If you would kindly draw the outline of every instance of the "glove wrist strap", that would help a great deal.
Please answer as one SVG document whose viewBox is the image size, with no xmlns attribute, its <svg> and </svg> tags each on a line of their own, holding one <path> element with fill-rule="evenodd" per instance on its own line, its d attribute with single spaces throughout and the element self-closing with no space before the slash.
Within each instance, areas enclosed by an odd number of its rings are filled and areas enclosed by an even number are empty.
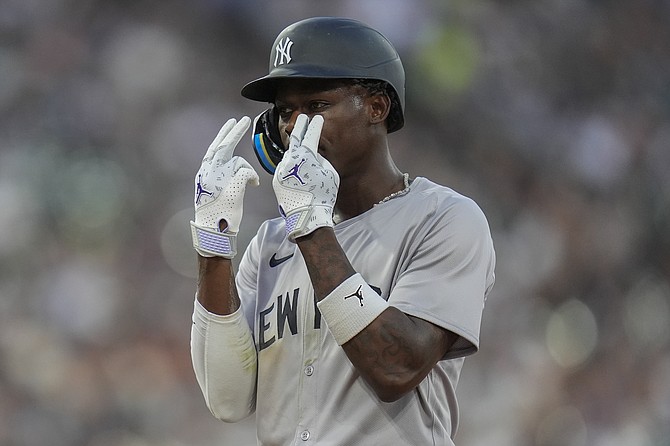
<svg viewBox="0 0 670 446">
<path fill-rule="evenodd" d="M 214 257 L 216 256 L 231 259 L 237 254 L 237 240 L 236 233 L 232 233 L 220 232 L 215 229 L 201 227 L 195 224 L 195 222 L 191 221 L 191 232 L 194 249 L 203 257 Z"/>
<path fill-rule="evenodd" d="M 288 215 L 284 215 L 286 226 L 286 234 L 290 242 L 295 242 L 296 238 L 307 235 L 321 227 L 333 227 L 332 214 L 332 208 L 321 206 L 313 206 L 294 211 Z"/>
</svg>

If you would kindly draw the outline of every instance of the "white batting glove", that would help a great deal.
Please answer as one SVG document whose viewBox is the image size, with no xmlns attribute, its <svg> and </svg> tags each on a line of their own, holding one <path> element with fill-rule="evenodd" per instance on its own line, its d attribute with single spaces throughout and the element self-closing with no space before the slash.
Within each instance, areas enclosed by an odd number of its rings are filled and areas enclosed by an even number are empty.
<svg viewBox="0 0 670 446">
<path fill-rule="evenodd" d="M 251 120 L 245 116 L 238 122 L 234 119 L 229 119 L 223 126 L 207 150 L 195 179 L 195 195 L 194 199 L 195 221 L 191 221 L 191 229 L 194 249 L 202 256 L 232 258 L 236 255 L 236 238 L 243 212 L 243 198 L 247 184 L 259 185 L 259 177 L 251 165 L 244 159 L 238 156 L 232 156 L 234 149 L 250 126 Z M 222 220 L 228 225 L 222 232 L 219 228 Z"/>
<path fill-rule="evenodd" d="M 295 242 L 296 238 L 306 235 L 321 227 L 333 227 L 333 210 L 337 196 L 340 179 L 338 174 L 329 161 L 317 153 L 319 140 L 324 121 L 321 115 L 314 116 L 310 123 L 307 115 L 301 114 L 297 118 L 294 128 L 291 134 L 289 146 L 277 168 L 273 177 L 273 186 L 278 202 L 280 211 L 286 222 L 286 233 L 290 241 Z"/>
</svg>

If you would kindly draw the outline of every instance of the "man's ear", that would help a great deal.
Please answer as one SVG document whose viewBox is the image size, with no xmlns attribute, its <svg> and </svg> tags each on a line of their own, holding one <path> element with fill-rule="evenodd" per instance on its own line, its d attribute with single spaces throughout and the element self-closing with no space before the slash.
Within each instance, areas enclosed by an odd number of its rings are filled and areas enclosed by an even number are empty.
<svg viewBox="0 0 670 446">
<path fill-rule="evenodd" d="M 370 124 L 377 124 L 385 121 L 390 113 L 391 105 L 391 101 L 388 95 L 381 93 L 377 93 L 368 97 L 370 114 Z"/>
</svg>

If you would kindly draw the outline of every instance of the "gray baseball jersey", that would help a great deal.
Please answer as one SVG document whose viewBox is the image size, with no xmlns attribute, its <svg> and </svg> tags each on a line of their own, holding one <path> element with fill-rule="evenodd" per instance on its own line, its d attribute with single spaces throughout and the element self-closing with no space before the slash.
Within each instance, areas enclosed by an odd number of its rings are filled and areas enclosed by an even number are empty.
<svg viewBox="0 0 670 446">
<path fill-rule="evenodd" d="M 384 299 L 407 314 L 427 320 L 459 335 L 458 341 L 415 390 L 391 404 L 380 401 L 360 376 L 329 332 L 319 313 L 307 269 L 298 247 L 285 238 L 283 218 L 265 222 L 247 249 L 240 263 L 236 281 L 244 313 L 253 333 L 258 353 L 256 403 L 258 440 L 261 445 L 451 445 L 458 421 L 458 409 L 455 390 L 464 358 L 478 349 L 480 322 L 486 297 L 494 282 L 495 255 L 487 221 L 480 209 L 472 200 L 424 178 L 416 178 L 409 192 L 335 226 L 335 234 L 353 266 Z"/>
</svg>

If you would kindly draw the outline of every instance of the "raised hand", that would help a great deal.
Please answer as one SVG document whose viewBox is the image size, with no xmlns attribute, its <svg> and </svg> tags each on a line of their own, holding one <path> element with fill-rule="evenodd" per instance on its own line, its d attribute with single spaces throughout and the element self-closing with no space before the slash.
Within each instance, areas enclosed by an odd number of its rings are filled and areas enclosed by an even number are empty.
<svg viewBox="0 0 670 446">
<path fill-rule="evenodd" d="M 234 149 L 250 126 L 251 120 L 245 116 L 238 123 L 233 117 L 225 123 L 207 150 L 195 179 L 195 194 L 194 198 L 195 220 L 191 222 L 193 245 L 197 252 L 204 257 L 218 256 L 228 258 L 234 257 L 236 253 L 236 237 L 243 214 L 243 197 L 248 184 L 259 185 L 259 176 L 251 165 L 243 158 L 233 155 Z"/>
<path fill-rule="evenodd" d="M 336 201 L 340 180 L 338 174 L 329 161 L 318 153 L 318 144 L 324 120 L 320 115 L 313 116 L 311 123 L 306 115 L 302 114 L 297 117 L 290 139 L 289 147 L 276 169 L 273 179 L 273 187 L 279 206 L 280 212 L 286 221 L 286 232 L 289 240 L 293 241 L 297 238 L 308 234 L 320 227 L 333 227 L 333 209 Z"/>
</svg>

